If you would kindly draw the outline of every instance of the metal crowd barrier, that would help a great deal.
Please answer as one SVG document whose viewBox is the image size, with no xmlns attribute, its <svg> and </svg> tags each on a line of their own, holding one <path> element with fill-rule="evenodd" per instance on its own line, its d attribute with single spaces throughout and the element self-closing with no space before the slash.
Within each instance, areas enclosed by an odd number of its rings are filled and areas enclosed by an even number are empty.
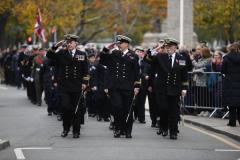
<svg viewBox="0 0 240 160">
<path fill-rule="evenodd" d="M 217 111 L 223 109 L 222 102 L 222 76 L 220 72 L 188 72 L 188 81 L 189 83 L 188 90 L 187 94 L 185 98 L 185 108 L 189 108 L 207 110 L 211 110 L 211 114 L 210 114 L 209 118 L 213 116 Z"/>
</svg>

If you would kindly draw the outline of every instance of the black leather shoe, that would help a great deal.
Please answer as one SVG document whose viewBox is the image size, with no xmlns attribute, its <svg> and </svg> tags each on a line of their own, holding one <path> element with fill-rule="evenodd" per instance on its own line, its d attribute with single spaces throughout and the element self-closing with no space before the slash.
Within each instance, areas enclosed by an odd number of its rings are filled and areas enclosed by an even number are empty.
<svg viewBox="0 0 240 160">
<path fill-rule="evenodd" d="M 162 133 L 162 129 L 160 129 L 157 131 L 157 135 L 161 135 Z"/>
<path fill-rule="evenodd" d="M 139 120 L 139 123 L 144 124 L 147 122 L 144 120 Z"/>
<path fill-rule="evenodd" d="M 234 124 L 228 123 L 227 126 L 234 127 L 236 127 L 236 124 Z"/>
<path fill-rule="evenodd" d="M 66 137 L 68 135 L 68 131 L 64 130 L 61 134 L 61 137 Z"/>
<path fill-rule="evenodd" d="M 109 122 L 110 121 L 109 118 L 104 118 L 104 122 Z"/>
<path fill-rule="evenodd" d="M 162 132 L 162 136 L 164 137 L 168 135 L 168 131 L 164 130 Z"/>
<path fill-rule="evenodd" d="M 78 133 L 73 133 L 73 138 L 79 138 L 80 136 L 80 134 Z"/>
<path fill-rule="evenodd" d="M 112 130 L 115 128 L 114 125 L 114 123 L 112 121 L 109 126 L 109 129 Z"/>
<path fill-rule="evenodd" d="M 120 130 L 116 130 L 115 132 L 114 130 L 114 138 L 118 138 L 122 135 L 121 134 Z"/>
<path fill-rule="evenodd" d="M 152 128 L 156 128 L 156 123 L 152 123 L 151 126 Z"/>
<path fill-rule="evenodd" d="M 175 140 L 177 140 L 177 134 L 170 134 L 170 139 Z"/>
<path fill-rule="evenodd" d="M 98 115 L 97 116 L 97 121 L 101 121 L 102 119 L 102 117 Z"/>
<path fill-rule="evenodd" d="M 120 131 L 120 135 L 124 136 L 125 135 L 125 131 Z"/>
<path fill-rule="evenodd" d="M 62 121 L 62 116 L 60 115 L 58 115 L 57 118 L 58 121 Z"/>
<path fill-rule="evenodd" d="M 131 133 L 126 133 L 125 137 L 128 138 L 132 138 Z"/>
</svg>

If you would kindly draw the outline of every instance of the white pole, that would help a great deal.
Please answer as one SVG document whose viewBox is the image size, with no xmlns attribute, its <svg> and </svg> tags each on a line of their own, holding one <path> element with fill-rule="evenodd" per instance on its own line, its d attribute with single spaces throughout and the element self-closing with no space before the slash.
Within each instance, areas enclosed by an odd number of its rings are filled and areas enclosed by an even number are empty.
<svg viewBox="0 0 240 160">
<path fill-rule="evenodd" d="M 57 41 L 57 28 L 58 27 L 54 26 L 55 27 L 54 38 L 54 43 L 58 42 Z"/>
<path fill-rule="evenodd" d="M 180 46 L 183 46 L 184 42 L 184 0 L 180 0 Z"/>
</svg>

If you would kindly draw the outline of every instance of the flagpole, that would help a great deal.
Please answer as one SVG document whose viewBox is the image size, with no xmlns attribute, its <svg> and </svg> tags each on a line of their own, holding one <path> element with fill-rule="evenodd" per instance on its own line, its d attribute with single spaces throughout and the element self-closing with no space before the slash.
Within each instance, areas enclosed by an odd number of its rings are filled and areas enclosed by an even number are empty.
<svg viewBox="0 0 240 160">
<path fill-rule="evenodd" d="M 33 34 L 33 45 L 37 44 L 36 43 L 36 36 L 34 32 Z"/>
<path fill-rule="evenodd" d="M 55 29 L 54 36 L 54 43 L 58 42 L 57 41 L 57 29 Z"/>
</svg>

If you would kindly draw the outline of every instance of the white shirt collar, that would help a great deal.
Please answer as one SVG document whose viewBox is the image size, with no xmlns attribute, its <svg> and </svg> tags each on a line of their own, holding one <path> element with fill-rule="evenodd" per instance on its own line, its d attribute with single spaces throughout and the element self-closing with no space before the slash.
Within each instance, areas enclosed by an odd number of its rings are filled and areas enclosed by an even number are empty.
<svg viewBox="0 0 240 160">
<path fill-rule="evenodd" d="M 170 56 L 172 56 L 172 67 L 173 67 L 175 59 L 176 53 L 174 53 Z"/>
<path fill-rule="evenodd" d="M 129 51 L 127 48 L 123 53 L 123 55 L 127 54 Z"/>
<path fill-rule="evenodd" d="M 75 48 L 71 51 L 74 55 L 76 51 L 76 48 Z"/>
<path fill-rule="evenodd" d="M 174 60 L 176 55 L 176 53 L 173 53 L 172 56 L 173 61 Z"/>
</svg>

